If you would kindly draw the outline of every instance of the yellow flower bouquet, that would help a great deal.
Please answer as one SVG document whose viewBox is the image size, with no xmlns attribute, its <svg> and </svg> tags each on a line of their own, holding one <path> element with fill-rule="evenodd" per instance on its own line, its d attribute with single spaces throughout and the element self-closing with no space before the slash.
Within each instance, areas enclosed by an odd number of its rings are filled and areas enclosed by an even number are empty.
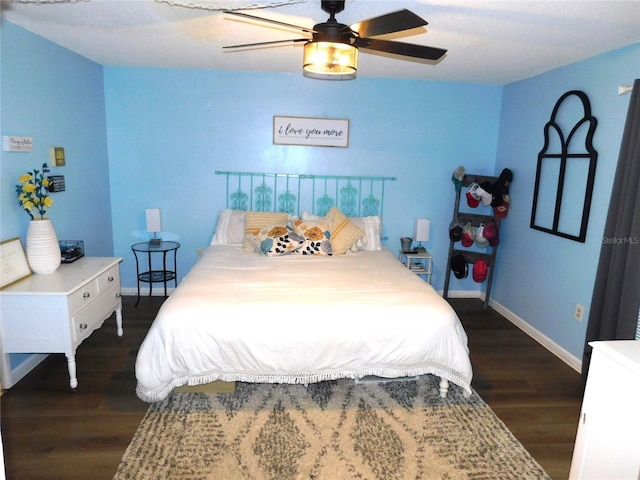
<svg viewBox="0 0 640 480">
<path fill-rule="evenodd" d="M 20 206 L 25 210 L 32 220 L 35 219 L 34 212 L 41 217 L 39 218 L 44 220 L 47 209 L 52 207 L 53 201 L 49 195 L 49 188 L 50 182 L 46 174 L 50 172 L 48 165 L 44 163 L 41 171 L 34 169 L 33 172 L 28 172 L 21 176 L 18 181 L 19 183 L 16 187 L 16 192 Z"/>
</svg>

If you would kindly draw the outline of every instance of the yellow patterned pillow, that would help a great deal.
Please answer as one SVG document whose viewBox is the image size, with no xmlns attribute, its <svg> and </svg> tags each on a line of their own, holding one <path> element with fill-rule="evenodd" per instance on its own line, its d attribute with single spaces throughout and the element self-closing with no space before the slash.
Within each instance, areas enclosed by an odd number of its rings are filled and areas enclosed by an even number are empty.
<svg viewBox="0 0 640 480">
<path fill-rule="evenodd" d="M 332 255 L 332 248 L 330 238 L 330 233 L 328 223 L 324 219 L 312 220 L 304 220 L 298 219 L 293 222 L 293 229 L 296 234 L 304 239 L 302 247 L 297 250 L 295 254 L 310 255 Z"/>
<path fill-rule="evenodd" d="M 288 221 L 288 214 L 285 212 L 280 212 L 276 213 L 272 212 L 267 212 L 247 211 L 245 215 L 245 232 L 243 249 L 253 251 L 256 237 L 262 228 L 272 224 L 277 224 L 286 225 Z"/>
<path fill-rule="evenodd" d="M 304 245 L 305 241 L 304 237 L 297 235 L 289 225 L 270 225 L 260 229 L 255 238 L 255 250 L 265 256 L 280 256 L 295 253 Z"/>
<path fill-rule="evenodd" d="M 344 215 L 338 208 L 334 206 L 328 212 L 325 218 L 328 220 L 330 226 L 332 250 L 334 255 L 344 254 L 353 244 L 364 236 L 365 232 L 359 228 Z"/>
</svg>

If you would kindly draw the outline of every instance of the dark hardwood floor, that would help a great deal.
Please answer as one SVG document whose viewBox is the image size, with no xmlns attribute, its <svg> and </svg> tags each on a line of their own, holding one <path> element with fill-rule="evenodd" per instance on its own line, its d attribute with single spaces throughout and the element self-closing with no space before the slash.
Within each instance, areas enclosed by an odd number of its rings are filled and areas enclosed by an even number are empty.
<svg viewBox="0 0 640 480">
<path fill-rule="evenodd" d="M 511 431 L 554 480 L 568 479 L 583 394 L 582 376 L 492 309 L 483 310 L 480 300 L 452 299 L 450 303 L 454 306 L 468 334 L 471 359 L 474 373 L 473 387 Z"/>
<path fill-rule="evenodd" d="M 113 317 L 81 345 L 77 353 L 79 387 L 73 393 L 69 388 L 65 356 L 53 354 L 0 398 L 0 411 L 7 480 L 63 480 L 111 479 L 148 406 L 137 398 L 135 391 L 134 364 L 138 348 L 163 300 L 159 297 L 144 297 L 135 309 L 135 297 L 124 297 L 124 337 L 117 338 Z M 473 386 L 526 448 L 554 479 L 567 479 L 582 397 L 581 376 L 491 309 L 484 311 L 481 300 L 451 299 L 468 333 L 474 374 Z"/>
</svg>

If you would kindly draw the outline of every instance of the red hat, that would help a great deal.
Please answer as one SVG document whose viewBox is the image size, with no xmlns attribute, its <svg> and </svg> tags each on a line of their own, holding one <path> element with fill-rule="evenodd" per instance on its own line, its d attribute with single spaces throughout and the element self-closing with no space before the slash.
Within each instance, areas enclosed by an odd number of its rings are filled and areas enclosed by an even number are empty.
<svg viewBox="0 0 640 480">
<path fill-rule="evenodd" d="M 488 268 L 486 261 L 481 257 L 480 257 L 475 261 L 472 272 L 473 280 L 478 283 L 482 283 L 486 279 Z"/>
<path fill-rule="evenodd" d="M 510 203 L 510 198 L 506 194 L 503 198 L 503 203 L 500 205 L 493 208 L 494 216 L 497 218 L 503 218 L 507 217 Z"/>
<path fill-rule="evenodd" d="M 475 229 L 469 221 L 465 226 L 463 232 L 461 240 L 461 244 L 465 247 L 469 247 L 473 245 L 476 236 Z"/>
<path fill-rule="evenodd" d="M 485 226 L 483 232 L 484 237 L 488 240 L 490 246 L 494 247 L 499 245 L 499 232 L 497 224 L 493 221 L 489 221 Z"/>
<path fill-rule="evenodd" d="M 480 203 L 480 196 L 476 192 L 479 186 L 475 181 L 468 186 L 468 190 L 466 194 L 467 200 L 469 207 L 476 208 Z"/>
</svg>

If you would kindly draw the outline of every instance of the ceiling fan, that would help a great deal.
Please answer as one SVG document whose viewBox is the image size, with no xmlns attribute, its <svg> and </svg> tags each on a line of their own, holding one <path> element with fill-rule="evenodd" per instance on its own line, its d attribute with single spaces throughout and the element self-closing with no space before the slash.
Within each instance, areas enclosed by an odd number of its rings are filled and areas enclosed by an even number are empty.
<svg viewBox="0 0 640 480">
<path fill-rule="evenodd" d="M 376 36 L 399 32 L 427 25 L 425 20 L 408 10 L 403 9 L 359 22 L 349 26 L 339 23 L 334 16 L 344 10 L 345 1 L 322 0 L 321 9 L 330 15 L 326 22 L 316 24 L 313 29 L 235 11 L 223 11 L 225 13 L 295 29 L 311 35 L 311 38 L 302 38 L 261 42 L 227 46 L 222 48 L 228 49 L 256 47 L 279 44 L 306 42 L 304 48 L 303 72 L 305 76 L 323 79 L 342 80 L 355 78 L 357 69 L 357 58 L 358 48 L 366 49 L 403 56 L 435 61 L 441 58 L 448 50 L 432 47 L 388 40 L 369 38 Z"/>
</svg>

